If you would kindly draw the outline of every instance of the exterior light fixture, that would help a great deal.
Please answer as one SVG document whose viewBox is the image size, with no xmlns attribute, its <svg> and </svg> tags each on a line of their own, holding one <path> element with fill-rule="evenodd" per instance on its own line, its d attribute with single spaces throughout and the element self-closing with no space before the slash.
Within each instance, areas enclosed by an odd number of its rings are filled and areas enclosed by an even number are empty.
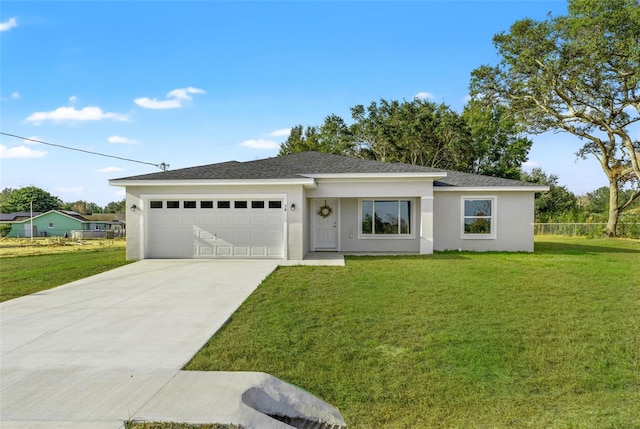
<svg viewBox="0 0 640 429">
<path fill-rule="evenodd" d="M 296 207 L 295 203 L 291 204 L 291 211 L 295 211 Z"/>
<path fill-rule="evenodd" d="M 138 207 L 134 204 L 130 207 L 130 210 L 133 212 L 135 212 Z"/>
</svg>

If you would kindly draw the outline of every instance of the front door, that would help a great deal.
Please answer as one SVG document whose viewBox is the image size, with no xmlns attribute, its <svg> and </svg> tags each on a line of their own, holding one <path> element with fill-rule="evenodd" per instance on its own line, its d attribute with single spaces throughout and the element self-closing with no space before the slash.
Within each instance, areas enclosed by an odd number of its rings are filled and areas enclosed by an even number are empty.
<svg viewBox="0 0 640 429">
<path fill-rule="evenodd" d="M 338 216 L 337 212 L 338 200 L 334 199 L 313 199 L 313 211 L 312 216 L 314 221 L 313 234 L 313 246 L 315 251 L 324 250 L 337 250 L 338 234 L 338 227 L 337 222 Z"/>
</svg>

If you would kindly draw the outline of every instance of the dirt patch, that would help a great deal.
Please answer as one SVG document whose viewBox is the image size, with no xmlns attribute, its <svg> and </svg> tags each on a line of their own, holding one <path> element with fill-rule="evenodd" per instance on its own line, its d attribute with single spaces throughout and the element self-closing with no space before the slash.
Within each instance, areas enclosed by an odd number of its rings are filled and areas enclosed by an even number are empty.
<svg viewBox="0 0 640 429">
<path fill-rule="evenodd" d="M 34 238 L 33 241 L 29 238 L 4 238 L 0 240 L 0 258 L 11 257 L 65 253 L 108 247 L 111 248 L 125 248 L 126 242 L 125 238 L 111 239 L 97 239 L 77 240 L 67 239 L 60 237 L 53 237 L 51 238 Z"/>
</svg>

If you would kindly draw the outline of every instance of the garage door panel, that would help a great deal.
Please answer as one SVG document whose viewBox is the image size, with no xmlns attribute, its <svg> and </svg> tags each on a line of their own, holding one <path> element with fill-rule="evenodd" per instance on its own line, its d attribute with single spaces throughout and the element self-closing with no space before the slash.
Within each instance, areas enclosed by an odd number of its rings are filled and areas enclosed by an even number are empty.
<svg viewBox="0 0 640 429">
<path fill-rule="evenodd" d="M 232 257 L 271 258 L 285 258 L 285 242 L 284 237 L 285 215 L 284 210 L 263 208 L 225 208 L 221 209 L 203 208 L 197 202 L 197 208 L 151 209 L 147 220 L 148 232 L 147 242 L 149 258 L 228 258 Z"/>
</svg>

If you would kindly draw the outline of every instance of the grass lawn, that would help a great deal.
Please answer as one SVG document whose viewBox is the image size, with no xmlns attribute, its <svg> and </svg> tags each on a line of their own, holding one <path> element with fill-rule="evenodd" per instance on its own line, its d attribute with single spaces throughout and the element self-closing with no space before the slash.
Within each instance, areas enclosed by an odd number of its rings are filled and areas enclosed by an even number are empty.
<svg viewBox="0 0 640 429">
<path fill-rule="evenodd" d="M 40 244 L 33 246 L 6 246 L 0 247 L 0 302 L 48 289 L 118 267 L 126 264 L 124 241 L 118 242 L 111 240 L 100 243 L 98 241 L 85 245 L 57 246 L 47 246 Z"/>
<path fill-rule="evenodd" d="M 192 359 L 185 369 L 263 371 L 304 388 L 340 408 L 350 428 L 504 428 L 519 427 L 586 428 L 640 428 L 640 241 L 546 237 L 537 238 L 535 254 L 485 253 L 441 253 L 429 256 L 349 257 L 346 267 L 281 267 L 265 280 L 219 333 Z"/>
</svg>

